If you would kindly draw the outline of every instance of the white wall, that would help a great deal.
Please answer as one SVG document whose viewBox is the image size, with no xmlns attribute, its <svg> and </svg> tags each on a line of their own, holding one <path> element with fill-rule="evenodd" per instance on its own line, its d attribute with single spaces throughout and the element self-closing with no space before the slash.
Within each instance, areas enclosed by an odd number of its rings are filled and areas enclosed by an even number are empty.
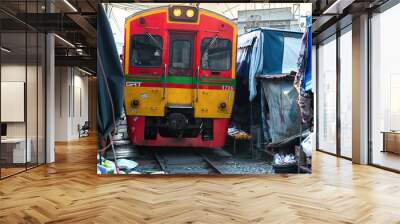
<svg viewBox="0 0 400 224">
<path fill-rule="evenodd" d="M 44 76 L 41 66 L 29 65 L 15 63 L 2 64 L 1 69 L 1 82 L 24 82 L 26 85 L 26 108 L 25 105 L 21 108 L 23 114 L 26 110 L 27 119 L 22 122 L 7 122 L 7 137 L 12 138 L 24 138 L 25 134 L 29 140 L 30 144 L 32 158 L 32 162 L 36 162 L 37 157 L 39 159 L 38 163 L 44 163 L 45 137 L 44 139 L 45 132 L 44 128 L 45 124 L 44 111 L 44 80 L 43 81 Z M 11 113 L 11 108 L 1 108 L 2 112 Z M 7 97 L 6 95 L 1 97 Z"/>
<path fill-rule="evenodd" d="M 68 140 L 68 135 L 69 129 L 68 122 L 69 112 L 68 110 L 69 106 L 68 102 L 69 98 L 68 94 L 69 90 L 70 77 L 68 71 L 70 70 L 66 67 L 56 67 L 55 70 L 55 141 L 64 141 Z"/>
<path fill-rule="evenodd" d="M 16 81 L 25 82 L 25 73 L 26 75 L 25 68 L 26 70 L 25 65 L 15 64 L 10 64 L 6 65 L 2 65 L 1 68 L 1 81 Z M 7 123 L 7 137 L 25 137 L 25 122 L 10 122 L 12 123 Z M 7 110 L 7 108 L 1 108 L 1 110 Z"/>
<path fill-rule="evenodd" d="M 80 75 L 75 75 L 74 85 L 75 87 L 75 116 L 73 122 L 73 126 L 75 127 L 79 124 L 83 125 L 85 122 L 89 120 L 89 113 L 88 108 L 89 104 L 88 99 L 88 77 L 86 76 L 84 77 Z M 74 127 L 73 132 L 75 136 L 78 136 L 78 130 L 79 129 L 75 128 Z M 80 105 L 77 105 L 77 100 L 80 100 Z M 80 94 L 80 99 L 78 98 L 78 94 Z M 77 93 L 79 89 L 80 93 Z M 81 109 L 82 111 L 78 110 Z M 82 74 L 84 73 L 79 73 Z M 80 107 L 82 108 L 77 108 Z"/>
<path fill-rule="evenodd" d="M 29 66 L 25 67 L 25 64 L 21 65 L 22 64 L 3 64 L 1 67 L 1 81 L 8 82 L 12 82 L 16 81 L 21 82 L 26 82 L 25 78 L 26 74 L 26 68 L 28 73 L 28 83 L 29 87 L 27 88 L 27 106 L 31 109 L 27 112 L 31 112 L 32 108 L 34 108 L 36 112 L 37 101 L 36 96 L 36 81 L 31 76 L 33 73 L 36 78 L 36 66 Z M 8 137 L 25 137 L 25 122 L 7 122 L 7 133 Z M 37 117 L 36 113 L 28 113 L 27 114 L 27 118 L 29 123 L 28 126 L 28 130 L 31 126 L 36 131 L 36 121 Z M 7 108 L 1 108 L 1 110 L 7 110 Z M 41 73 L 41 68 L 39 68 L 39 73 Z M 35 88 L 29 88 L 33 86 Z M 35 124 L 31 124 L 32 121 Z M 28 137 L 30 137 L 29 134 L 28 132 Z M 40 107 L 41 105 L 37 105 Z"/>
<path fill-rule="evenodd" d="M 79 138 L 78 128 L 78 124 L 83 125 L 85 121 L 88 121 L 88 78 L 81 72 L 78 69 L 70 67 L 56 67 L 56 80 L 55 87 L 56 85 L 55 100 L 55 123 L 56 127 L 55 138 L 56 141 L 70 141 Z"/>
</svg>

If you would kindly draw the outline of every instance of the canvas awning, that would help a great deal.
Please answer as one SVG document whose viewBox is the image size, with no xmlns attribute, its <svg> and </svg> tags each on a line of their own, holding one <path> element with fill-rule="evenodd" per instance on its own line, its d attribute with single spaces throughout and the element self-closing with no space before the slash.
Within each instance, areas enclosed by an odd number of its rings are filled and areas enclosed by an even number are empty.
<svg viewBox="0 0 400 224">
<path fill-rule="evenodd" d="M 238 41 L 237 74 L 239 76 L 248 76 L 249 80 L 249 88 L 250 94 L 249 99 L 253 100 L 257 93 L 256 88 L 256 77 L 261 75 L 266 76 L 272 76 L 276 75 L 287 74 L 293 71 L 297 71 L 297 62 L 300 54 L 302 33 L 268 28 L 260 28 L 239 36 Z"/>
</svg>

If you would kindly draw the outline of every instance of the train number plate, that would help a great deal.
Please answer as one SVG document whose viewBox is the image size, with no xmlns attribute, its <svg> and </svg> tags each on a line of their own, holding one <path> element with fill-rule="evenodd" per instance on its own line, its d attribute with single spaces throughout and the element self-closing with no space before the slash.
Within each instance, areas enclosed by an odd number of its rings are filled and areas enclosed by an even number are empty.
<svg viewBox="0 0 400 224">
<path fill-rule="evenodd" d="M 233 86 L 225 85 L 223 85 L 222 88 L 222 90 L 233 90 Z"/>
</svg>

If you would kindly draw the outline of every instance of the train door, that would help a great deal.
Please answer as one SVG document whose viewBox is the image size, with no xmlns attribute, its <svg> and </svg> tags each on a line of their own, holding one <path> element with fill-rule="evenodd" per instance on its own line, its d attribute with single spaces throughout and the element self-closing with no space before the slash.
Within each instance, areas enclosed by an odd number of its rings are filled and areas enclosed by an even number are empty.
<svg viewBox="0 0 400 224">
<path fill-rule="evenodd" d="M 194 62 L 195 50 L 194 45 L 195 41 L 195 37 L 194 33 L 180 32 L 169 32 L 169 57 L 168 76 L 167 81 L 168 85 L 167 92 L 167 106 L 188 106 L 192 107 L 193 99 L 193 78 L 195 75 Z"/>
</svg>

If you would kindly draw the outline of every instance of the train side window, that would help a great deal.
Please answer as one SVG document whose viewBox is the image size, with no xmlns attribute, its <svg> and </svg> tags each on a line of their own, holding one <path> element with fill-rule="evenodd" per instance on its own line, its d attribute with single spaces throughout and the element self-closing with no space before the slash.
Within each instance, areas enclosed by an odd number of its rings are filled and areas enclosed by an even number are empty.
<svg viewBox="0 0 400 224">
<path fill-rule="evenodd" d="M 131 48 L 130 61 L 130 65 L 138 67 L 160 67 L 162 63 L 162 38 L 157 35 L 133 35 L 131 39 Z"/>
<path fill-rule="evenodd" d="M 206 38 L 202 40 L 201 47 L 201 63 L 202 69 L 216 71 L 223 71 L 230 70 L 231 64 L 232 48 L 231 41 L 226 39 L 212 38 Z"/>
</svg>

